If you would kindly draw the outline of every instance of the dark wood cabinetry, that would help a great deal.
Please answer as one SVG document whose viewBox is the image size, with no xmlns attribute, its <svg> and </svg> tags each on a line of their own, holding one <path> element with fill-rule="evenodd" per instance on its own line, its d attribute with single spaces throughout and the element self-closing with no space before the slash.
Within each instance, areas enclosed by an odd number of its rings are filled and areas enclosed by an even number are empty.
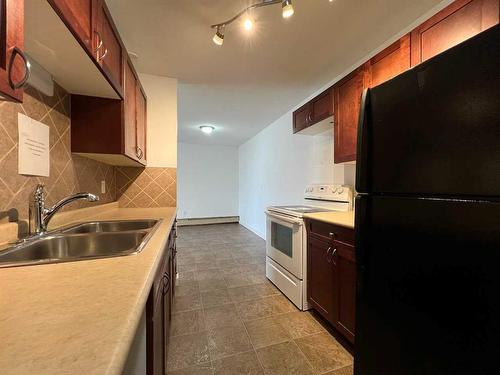
<svg viewBox="0 0 500 375">
<path fill-rule="evenodd" d="M 376 86 L 402 73 L 411 67 L 410 38 L 410 34 L 409 33 L 370 59 L 368 67 L 369 67 L 370 87 Z"/>
<path fill-rule="evenodd" d="M 340 163 L 353 161 L 356 159 L 357 131 L 361 100 L 361 96 L 364 89 L 368 87 L 370 82 L 369 75 L 369 64 L 366 63 L 338 82 L 333 86 L 335 119 L 334 124 L 334 159 L 335 163 Z"/>
<path fill-rule="evenodd" d="M 23 98 L 23 86 L 28 76 L 27 65 L 27 61 L 23 51 L 24 49 L 24 0 L 0 0 L 0 99 L 11 100 L 21 102 Z"/>
<path fill-rule="evenodd" d="M 91 54 L 95 47 L 94 40 L 95 25 L 97 13 L 96 12 L 96 0 L 75 0 L 71 1 L 65 0 L 48 0 L 49 2 L 58 14 L 65 22 L 67 26 L 76 38 Z"/>
<path fill-rule="evenodd" d="M 72 136 L 71 141 L 72 152 L 79 153 L 112 165 L 139 166 L 147 164 L 146 151 L 146 139 L 147 99 L 136 73 L 130 61 L 126 61 L 125 66 L 125 81 L 124 100 L 92 97 L 77 95 L 71 95 Z"/>
<path fill-rule="evenodd" d="M 307 259 L 307 272 L 308 278 L 307 285 L 308 301 L 311 306 L 328 321 L 347 339 L 352 343 L 354 342 L 355 322 L 356 270 L 354 246 L 354 230 L 317 221 L 306 219 L 306 225 L 308 234 Z"/>
<path fill-rule="evenodd" d="M 296 133 L 309 127 L 333 115 L 333 101 L 331 87 L 298 109 L 293 114 L 293 132 Z"/>
<path fill-rule="evenodd" d="M 416 65 L 462 42 L 499 23 L 499 0 L 457 0 L 450 5 L 413 30 L 411 34 L 411 58 L 412 66 Z"/>
<path fill-rule="evenodd" d="M 97 4 L 96 38 L 95 57 L 98 62 L 111 82 L 120 93 L 122 92 L 123 76 L 123 49 L 121 41 L 108 9 L 104 1 L 102 0 L 94 0 Z"/>
<path fill-rule="evenodd" d="M 166 358 L 171 317 L 171 309 L 174 274 L 171 272 L 172 268 L 172 263 L 175 246 L 175 223 L 169 237 L 168 244 L 162 255 L 159 268 L 156 274 L 146 307 L 147 365 L 147 375 L 165 375 L 167 367 Z"/>
</svg>

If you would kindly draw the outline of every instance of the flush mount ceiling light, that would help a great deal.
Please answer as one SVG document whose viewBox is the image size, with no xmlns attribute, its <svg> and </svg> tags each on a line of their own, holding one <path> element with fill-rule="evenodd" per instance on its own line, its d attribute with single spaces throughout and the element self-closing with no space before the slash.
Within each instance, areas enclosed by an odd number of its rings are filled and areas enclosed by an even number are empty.
<svg viewBox="0 0 500 375">
<path fill-rule="evenodd" d="M 210 125 L 203 125 L 199 127 L 202 132 L 206 134 L 211 134 L 215 129 L 215 127 Z"/>
<path fill-rule="evenodd" d="M 291 17 L 294 13 L 294 9 L 292 4 L 292 0 L 261 0 L 261 2 L 251 5 L 241 11 L 232 18 L 224 22 L 217 24 L 211 25 L 212 28 L 216 29 L 216 32 L 213 38 L 213 42 L 219 46 L 223 44 L 224 38 L 224 31 L 225 27 L 232 23 L 243 15 L 247 15 L 247 17 L 243 23 L 243 27 L 249 32 L 253 27 L 253 23 L 252 19 L 248 16 L 249 12 L 253 9 L 276 4 L 282 4 L 282 17 L 287 18 Z"/>
</svg>

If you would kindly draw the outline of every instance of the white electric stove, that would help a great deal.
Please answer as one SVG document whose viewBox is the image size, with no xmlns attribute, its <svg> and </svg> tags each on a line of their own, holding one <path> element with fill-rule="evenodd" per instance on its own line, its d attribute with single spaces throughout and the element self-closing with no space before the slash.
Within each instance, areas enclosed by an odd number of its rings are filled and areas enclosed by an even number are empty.
<svg viewBox="0 0 500 375">
<path fill-rule="evenodd" d="M 309 213 L 335 211 L 347 211 L 352 210 L 353 202 L 353 193 L 350 187 L 342 185 L 317 185 L 309 185 L 305 190 L 304 200 L 301 205 L 274 206 L 268 207 L 266 211 L 267 219 L 266 246 L 266 276 L 271 281 L 301 310 L 307 310 L 307 235 L 303 218 L 304 214 Z"/>
</svg>

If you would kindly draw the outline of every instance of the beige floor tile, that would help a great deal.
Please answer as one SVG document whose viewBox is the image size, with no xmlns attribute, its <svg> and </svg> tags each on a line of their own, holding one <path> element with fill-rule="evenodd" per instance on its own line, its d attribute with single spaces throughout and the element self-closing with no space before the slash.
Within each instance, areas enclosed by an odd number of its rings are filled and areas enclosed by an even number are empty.
<svg viewBox="0 0 500 375">
<path fill-rule="evenodd" d="M 260 299 L 240 302 L 236 304 L 238 312 L 243 320 L 249 320 L 262 318 L 270 316 L 277 315 L 294 311 L 298 311 L 294 305 L 285 297 L 281 295 L 274 295 L 276 296 L 265 297 Z"/>
<path fill-rule="evenodd" d="M 178 272 L 177 282 L 192 281 L 196 281 L 195 274 L 193 271 L 187 271 L 185 272 Z"/>
<path fill-rule="evenodd" d="M 245 328 L 242 324 L 241 326 L 237 327 L 218 328 L 208 333 L 208 342 L 210 353 L 212 360 L 215 360 L 232 355 L 252 350 L 252 346 Z"/>
<path fill-rule="evenodd" d="M 234 304 L 227 304 L 225 305 L 216 306 L 204 309 L 205 319 L 205 323 L 208 330 L 213 330 L 225 327 L 241 328 L 243 325 Z"/>
<path fill-rule="evenodd" d="M 179 370 L 168 372 L 167 371 L 167 375 L 212 375 L 214 374 L 213 369 L 210 362 L 207 363 Z"/>
<path fill-rule="evenodd" d="M 239 302 L 248 300 L 257 299 L 264 297 L 280 294 L 280 291 L 268 282 L 264 283 L 228 289 L 229 294 L 231 299 L 235 302 Z"/>
<path fill-rule="evenodd" d="M 325 331 L 323 327 L 312 317 L 310 313 L 306 312 L 298 311 L 276 316 L 275 318 L 290 335 L 294 339 L 318 333 Z"/>
<path fill-rule="evenodd" d="M 334 370 L 323 375 L 353 375 L 354 372 L 353 367 L 354 366 L 350 365 L 336 370 Z"/>
<path fill-rule="evenodd" d="M 277 320 L 273 317 L 266 317 L 268 318 L 259 319 L 245 322 L 246 328 L 255 349 L 256 349 L 288 341 L 291 339 L 289 334 Z"/>
<path fill-rule="evenodd" d="M 185 296 L 199 294 L 199 285 L 198 281 L 180 280 L 176 280 L 175 293 L 175 295 L 181 297 L 181 296 Z"/>
<path fill-rule="evenodd" d="M 179 296 L 176 294 L 173 301 L 172 310 L 174 313 L 184 311 L 200 309 L 202 306 L 201 299 L 201 295 L 199 294 L 183 296 Z"/>
<path fill-rule="evenodd" d="M 301 350 L 315 369 L 320 373 L 338 369 L 353 364 L 353 358 L 350 353 L 345 350 L 329 333 L 325 332 L 297 339 L 295 341 Z"/>
<path fill-rule="evenodd" d="M 228 357 L 213 361 L 212 364 L 214 368 L 214 375 L 239 375 L 243 374 L 248 375 L 259 375 L 264 373 L 259 363 L 256 355 L 254 351 L 247 352 Z"/>
<path fill-rule="evenodd" d="M 210 360 L 207 335 L 204 333 L 197 333 L 189 335 L 172 337 L 168 346 L 167 361 L 167 370 L 170 371 L 186 368 L 209 362 Z"/>
<path fill-rule="evenodd" d="M 264 369 L 266 375 L 305 375 L 314 374 L 310 364 L 307 361 L 304 355 L 293 341 L 270 346 L 255 350 Z"/>
<path fill-rule="evenodd" d="M 227 289 L 212 289 L 214 290 L 209 290 L 201 292 L 202 303 L 204 308 L 212 307 L 231 303 L 232 302 L 229 296 Z"/>
<path fill-rule="evenodd" d="M 170 336 L 176 336 L 189 334 L 199 332 L 205 331 L 205 322 L 204 317 L 203 310 L 199 309 L 200 310 L 195 310 L 177 313 L 172 315 L 172 319 L 170 329 Z"/>
</svg>

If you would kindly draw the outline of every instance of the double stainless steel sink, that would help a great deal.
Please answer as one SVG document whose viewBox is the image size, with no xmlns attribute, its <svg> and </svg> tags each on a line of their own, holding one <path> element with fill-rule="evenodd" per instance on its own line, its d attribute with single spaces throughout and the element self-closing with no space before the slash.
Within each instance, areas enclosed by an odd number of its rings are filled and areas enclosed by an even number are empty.
<svg viewBox="0 0 500 375">
<path fill-rule="evenodd" d="M 29 239 L 5 250 L 0 251 L 0 268 L 29 265 L 64 262 L 121 256 L 140 252 L 158 226 L 160 220 L 128 220 L 126 221 L 99 221 L 83 223 L 51 232 L 33 239 Z"/>
</svg>

